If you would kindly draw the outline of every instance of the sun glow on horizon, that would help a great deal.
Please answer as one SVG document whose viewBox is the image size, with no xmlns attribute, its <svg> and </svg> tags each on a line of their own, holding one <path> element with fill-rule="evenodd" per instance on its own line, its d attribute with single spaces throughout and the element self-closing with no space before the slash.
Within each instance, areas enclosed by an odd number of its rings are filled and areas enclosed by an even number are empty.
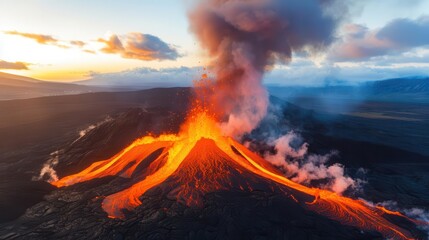
<svg viewBox="0 0 429 240">
<path fill-rule="evenodd" d="M 30 77 L 43 80 L 69 82 L 87 79 L 90 72 L 105 73 L 120 72 L 137 68 L 152 68 L 157 69 L 181 67 L 195 67 L 206 66 L 204 61 L 208 58 L 203 52 L 192 34 L 188 32 L 187 5 L 190 1 L 179 1 L 169 0 L 160 2 L 152 1 L 112 1 L 107 5 L 101 0 L 85 1 L 81 0 L 67 1 L 43 0 L 32 0 L 12 1 L 0 1 L 0 60 L 13 63 L 20 62 L 28 64 L 28 70 L 0 69 L 3 72 Z M 429 54 L 427 44 L 414 46 L 414 40 L 408 48 L 401 49 L 402 44 L 395 48 L 377 50 L 377 46 L 373 46 L 373 54 L 363 59 L 349 59 L 344 61 L 323 56 L 312 56 L 313 60 L 301 55 L 307 61 L 302 61 L 298 58 L 293 58 L 292 63 L 284 74 L 276 76 L 280 81 L 294 79 L 314 81 L 322 81 L 327 77 L 365 80 L 416 75 L 427 75 Z M 362 31 L 359 35 L 375 34 L 378 30 L 387 26 L 395 19 L 405 19 L 409 22 L 425 26 L 429 1 L 413 1 L 407 2 L 395 1 L 386 5 L 387 0 L 378 1 L 359 5 L 361 12 L 356 11 L 345 24 L 354 25 L 356 30 Z M 110 54 L 102 51 L 104 47 L 98 40 L 115 34 L 120 36 L 131 33 L 140 33 L 154 36 L 178 51 L 179 57 L 171 59 L 146 61 L 126 58 L 120 52 Z M 10 34 L 10 32 L 45 35 L 53 37 L 57 42 L 42 44 L 35 39 L 26 38 L 18 34 Z M 355 38 L 366 43 L 361 51 L 369 51 L 367 45 L 371 43 L 367 38 L 360 39 L 356 35 L 338 36 L 339 43 Z M 381 5 L 387 7 L 380 16 L 378 13 Z M 338 72 L 348 72 L 345 77 Z M 396 29 L 392 34 L 402 32 Z M 79 47 L 79 42 L 86 43 Z M 66 44 L 69 48 L 60 47 Z M 360 42 L 355 40 L 358 47 Z M 73 42 L 77 45 L 69 45 Z"/>
<path fill-rule="evenodd" d="M 41 80 L 69 82 L 88 79 L 90 72 L 106 73 L 113 72 L 117 72 L 140 67 L 146 67 L 159 69 L 164 68 L 187 66 L 192 67 L 201 65 L 197 58 L 187 55 L 181 58 L 180 61 L 175 60 L 149 61 L 143 61 L 136 59 L 125 59 L 120 56 L 107 54 L 97 51 L 102 48 L 102 44 L 93 40 L 87 41 L 88 43 L 85 50 L 72 47 L 64 48 L 56 46 L 40 44 L 33 40 L 6 34 L 2 31 L 0 35 L 1 59 L 12 62 L 25 62 L 28 66 L 29 70 L 0 69 L 3 72 L 35 78 Z"/>
<path fill-rule="evenodd" d="M 106 73 L 123 71 L 136 68 L 154 68 L 159 69 L 185 66 L 189 67 L 200 66 L 199 59 L 199 50 L 192 38 L 187 32 L 187 18 L 183 3 L 176 1 L 169 1 L 170 8 L 165 8 L 164 4 L 157 4 L 153 2 L 142 2 L 136 1 L 114 2 L 100 8 L 101 1 L 78 1 L 62 2 L 47 0 L 24 1 L 6 1 L 0 2 L 0 46 L 0 60 L 13 63 L 20 62 L 27 64 L 28 70 L 0 69 L 3 72 L 30 77 L 42 80 L 69 82 L 87 79 L 90 72 Z M 123 35 L 134 32 L 153 35 L 178 50 L 180 57 L 174 60 L 169 59 L 146 61 L 124 58 L 119 54 L 109 54 L 102 51 L 103 44 L 98 40 L 112 34 Z M 56 42 L 40 43 L 37 39 L 20 35 L 21 33 L 48 36 L 52 37 Z M 159 14 L 161 11 L 172 18 L 167 18 Z M 171 19 L 174 19 L 174 27 L 172 28 Z"/>
</svg>

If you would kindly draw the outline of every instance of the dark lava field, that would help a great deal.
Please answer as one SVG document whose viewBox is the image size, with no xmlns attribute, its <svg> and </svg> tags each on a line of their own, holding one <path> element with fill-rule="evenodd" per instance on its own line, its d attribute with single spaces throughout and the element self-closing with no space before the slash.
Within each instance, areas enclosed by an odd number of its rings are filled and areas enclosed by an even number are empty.
<svg viewBox="0 0 429 240">
<path fill-rule="evenodd" d="M 152 188 L 140 198 L 142 204 L 132 211 L 126 212 L 126 219 L 110 219 L 101 207 L 102 198 L 133 184 L 132 180 L 114 176 L 101 178 L 59 189 L 46 182 L 46 176 L 37 181 L 41 168 L 49 159 L 56 158 L 59 162 L 54 166 L 59 178 L 83 170 L 92 163 L 111 157 L 137 138 L 148 134 L 175 133 L 185 117 L 191 92 L 189 88 L 169 88 L 117 93 L 92 93 L 80 95 L 45 97 L 35 99 L 0 101 L 0 196 L 0 239 L 294 239 L 384 239 L 380 233 L 363 231 L 340 223 L 298 206 L 280 190 L 261 184 L 251 190 L 230 189 L 204 194 L 202 206 L 188 207 L 172 197 L 161 187 Z M 365 180 L 360 191 L 345 192 L 347 196 L 364 199 L 375 203 L 395 200 L 398 209 L 429 209 L 429 157 L 423 154 L 368 141 L 364 141 L 366 132 L 360 132 L 359 128 L 350 128 L 347 121 L 331 123 L 316 111 L 304 109 L 271 96 L 271 103 L 279 107 L 269 109 L 278 121 L 274 127 L 269 120 L 264 120 L 258 128 L 245 138 L 255 141 L 262 139 L 266 130 L 275 128 L 279 131 L 293 130 L 301 135 L 309 145 L 309 151 L 318 155 L 334 150 L 339 153 L 332 161 L 344 164 L 348 176 Z M 411 232 L 416 239 L 427 239 L 427 232 L 408 221 L 392 217 L 392 221 Z M 333 127 L 338 134 L 332 134 Z M 79 132 L 86 129 L 85 134 Z"/>
</svg>

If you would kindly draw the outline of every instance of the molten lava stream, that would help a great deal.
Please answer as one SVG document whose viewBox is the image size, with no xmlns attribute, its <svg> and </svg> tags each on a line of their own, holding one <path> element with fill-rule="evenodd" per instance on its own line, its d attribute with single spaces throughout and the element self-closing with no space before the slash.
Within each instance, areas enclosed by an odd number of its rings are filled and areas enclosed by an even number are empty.
<svg viewBox="0 0 429 240">
<path fill-rule="evenodd" d="M 257 169 L 254 173 L 301 192 L 314 196 L 315 200 L 311 203 L 307 203 L 308 207 L 313 210 L 332 219 L 337 220 L 342 223 L 360 228 L 366 230 L 374 230 L 383 234 L 384 236 L 397 239 L 412 239 L 411 234 L 407 231 L 391 223 L 380 215 L 379 211 L 366 205 L 364 202 L 341 196 L 333 192 L 316 188 L 310 188 L 296 183 L 282 176 L 268 170 L 256 162 L 261 162 L 265 161 L 257 155 L 251 152 L 243 146 L 231 139 L 231 146 L 236 147 L 241 154 Z"/>
<path fill-rule="evenodd" d="M 200 155 L 201 159 L 218 161 L 216 164 L 201 164 L 190 172 L 203 171 L 202 175 L 210 178 L 210 186 L 198 186 L 206 183 L 197 183 L 193 188 L 187 187 L 181 193 L 179 189 L 177 195 L 186 195 L 193 191 L 207 192 L 218 189 L 213 182 L 218 180 L 222 173 L 216 174 L 208 168 L 217 165 L 228 165 L 238 173 L 248 173 L 276 183 L 289 189 L 295 190 L 315 199 L 310 203 L 300 203 L 300 205 L 332 219 L 365 230 L 374 230 L 382 233 L 385 237 L 397 239 L 411 239 L 411 234 L 381 216 L 386 213 L 391 215 L 392 212 L 369 206 L 361 201 L 341 196 L 331 191 L 315 188 L 310 188 L 294 182 L 288 179 L 262 158 L 231 138 L 223 136 L 216 121 L 205 111 L 194 111 L 182 128 L 178 135 L 162 135 L 158 137 L 144 137 L 137 140 L 114 157 L 93 164 L 79 173 L 62 178 L 52 184 L 58 187 L 67 186 L 97 178 L 112 175 L 117 175 L 128 178 L 132 176 L 137 166 L 151 154 L 160 149 L 164 150 L 149 166 L 150 172 L 145 178 L 126 189 L 106 197 L 101 205 L 111 218 L 124 218 L 123 209 L 131 210 L 143 203 L 139 199 L 147 190 L 160 185 L 170 177 L 180 172 L 182 166 L 198 165 L 188 161 L 195 161 L 196 156 Z M 221 167 L 217 171 L 225 171 L 226 167 Z M 183 180 L 192 178 L 179 176 Z M 194 151 L 195 146 L 201 149 Z"/>
<path fill-rule="evenodd" d="M 87 168 L 79 173 L 67 176 L 57 181 L 51 182 L 51 184 L 60 187 L 67 186 L 97 178 L 116 175 L 120 172 L 119 176 L 125 177 L 129 178 L 139 163 L 145 159 L 151 154 L 160 148 L 164 148 L 170 145 L 172 141 L 176 139 L 176 135 L 163 135 L 157 138 L 149 137 L 144 137 L 135 141 L 129 146 L 113 157 L 107 160 L 95 162 Z M 125 167 L 129 168 L 123 171 Z"/>
</svg>

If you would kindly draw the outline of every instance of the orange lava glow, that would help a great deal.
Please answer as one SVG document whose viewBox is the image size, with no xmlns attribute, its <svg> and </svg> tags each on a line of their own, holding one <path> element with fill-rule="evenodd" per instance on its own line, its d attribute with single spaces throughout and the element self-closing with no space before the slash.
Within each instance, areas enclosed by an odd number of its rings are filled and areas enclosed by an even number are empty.
<svg viewBox="0 0 429 240">
<path fill-rule="evenodd" d="M 387 214 L 391 215 L 395 215 L 401 217 L 407 218 L 406 216 L 397 211 L 392 211 L 387 209 L 383 206 L 376 206 L 376 208 L 382 211 Z"/>
<path fill-rule="evenodd" d="M 357 227 L 364 230 L 381 232 L 386 238 L 403 239 L 412 239 L 412 234 L 390 222 L 383 217 L 384 213 L 405 217 L 399 213 L 389 211 L 383 208 L 369 206 L 362 201 L 348 198 L 327 190 L 312 188 L 296 183 L 283 176 L 279 171 L 258 155 L 252 152 L 232 138 L 222 135 L 218 123 L 206 109 L 196 107 L 189 115 L 187 120 L 177 135 L 163 135 L 156 137 L 148 136 L 138 139 L 129 146 L 116 155 L 109 159 L 97 162 L 80 172 L 51 183 L 58 187 L 62 187 L 106 176 L 116 175 L 126 178 L 130 178 L 140 163 L 147 160 L 150 155 L 157 151 L 161 153 L 149 165 L 143 179 L 126 189 L 108 196 L 103 200 L 102 207 L 108 214 L 109 218 L 124 218 L 123 209 L 131 210 L 143 203 L 138 199 L 149 190 L 173 178 L 180 186 L 174 192 L 178 199 L 182 199 L 186 205 L 200 204 L 199 195 L 209 192 L 228 188 L 235 184 L 238 189 L 253 189 L 245 182 L 253 177 L 267 180 L 271 183 L 279 186 L 294 194 L 288 194 L 293 201 L 305 208 L 345 224 Z M 229 176 L 242 176 L 239 181 L 230 181 Z"/>
</svg>

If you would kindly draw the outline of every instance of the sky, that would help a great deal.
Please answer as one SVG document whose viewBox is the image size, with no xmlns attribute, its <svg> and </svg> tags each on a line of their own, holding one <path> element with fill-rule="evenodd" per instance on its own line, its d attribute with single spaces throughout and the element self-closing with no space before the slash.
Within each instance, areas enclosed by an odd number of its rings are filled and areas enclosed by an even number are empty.
<svg viewBox="0 0 429 240">
<path fill-rule="evenodd" d="M 137 81 L 156 81 L 157 77 L 167 78 L 173 82 L 190 82 L 194 72 L 199 72 L 208 62 L 208 56 L 200 46 L 194 35 L 187 29 L 189 25 L 187 15 L 191 0 L 119 0 L 0 0 L 0 71 L 44 80 L 68 82 L 94 78 L 106 79 L 113 78 L 119 79 L 132 77 Z M 429 71 L 429 0 L 362 0 L 350 6 L 350 14 L 341 24 L 337 30 L 336 40 L 329 48 L 315 54 L 294 53 L 291 63 L 287 65 L 277 64 L 275 68 L 264 77 L 267 84 L 290 85 L 317 85 L 338 81 L 356 82 L 405 76 L 428 75 Z"/>
</svg>

